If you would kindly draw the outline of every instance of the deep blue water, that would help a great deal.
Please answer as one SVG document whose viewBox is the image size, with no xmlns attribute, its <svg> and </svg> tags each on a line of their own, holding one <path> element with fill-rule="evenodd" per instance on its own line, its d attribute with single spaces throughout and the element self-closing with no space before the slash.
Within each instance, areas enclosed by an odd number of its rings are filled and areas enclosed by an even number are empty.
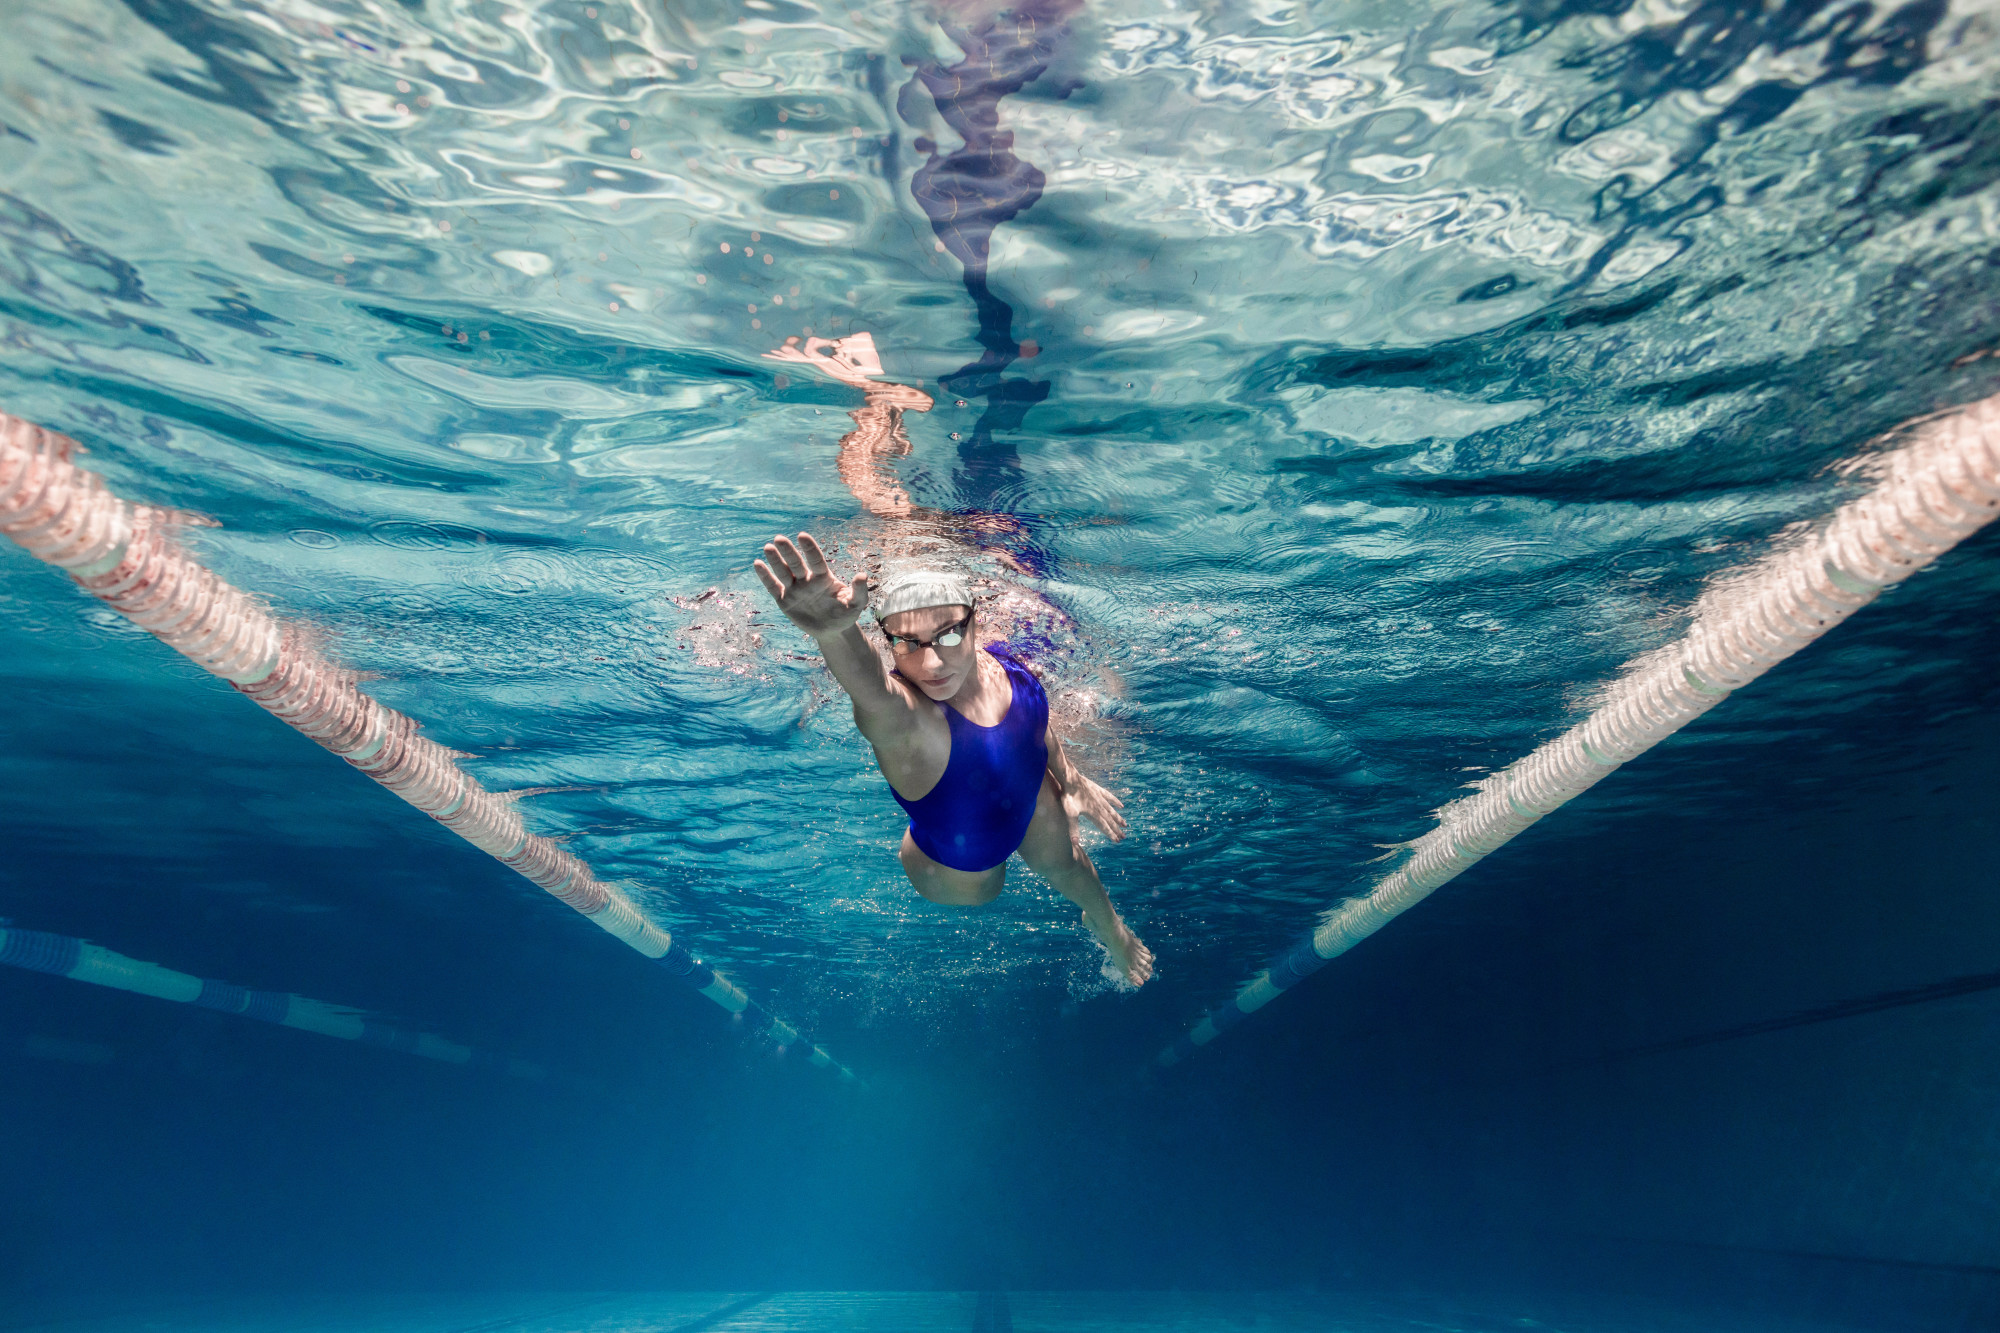
<svg viewBox="0 0 2000 1333">
<path fill-rule="evenodd" d="M 1162 1307 L 1012 1302 L 1014 1326 L 1745 1328 L 1981 1328 L 2000 1320 L 2000 911 L 1993 866 L 2000 532 L 1986 532 L 1494 857 L 1178 1071 L 1142 1078 L 1153 1053 L 1377 872 L 1465 783 L 1559 733 L 1631 657 L 1673 640 L 1703 584 L 1861 492 L 1853 461 L 1898 422 L 2000 392 L 2000 13 L 1981 3 L 1578 3 L 969 5 L 15 0 L 0 18 L 0 409 L 73 435 L 118 494 L 214 520 L 182 537 L 215 570 L 301 625 L 650 914 L 867 1080 L 849 1089 L 748 1037 L 723 1013 L 26 558 L 0 548 L 0 917 L 200 976 L 348 1005 L 548 1070 L 526 1081 L 0 967 L 0 1290 L 28 1320 L 258 1298 L 242 1327 L 308 1326 L 298 1301 L 459 1292 L 429 1328 L 513 1318 L 499 1292 L 717 1292 L 601 1326 L 670 1328 L 752 1291 L 909 1289 L 965 1296 L 891 1315 L 769 1305 L 720 1327 L 999 1327 L 992 1292 L 1279 1292 Z M 1047 677 L 1081 763 L 1126 800 L 1131 836 L 1090 845 L 1115 900 L 1161 959 L 1154 983 L 1126 991 L 1060 899 L 1021 870 L 991 908 L 941 909 L 912 894 L 892 854 L 902 821 L 831 682 L 749 573 L 762 541 L 810 527 L 846 567 L 922 549 L 987 581 L 995 618 Z M 766 351 L 868 331 L 892 381 L 936 398 L 865 472 L 911 508 L 872 513 L 836 460 L 862 393 Z"/>
</svg>

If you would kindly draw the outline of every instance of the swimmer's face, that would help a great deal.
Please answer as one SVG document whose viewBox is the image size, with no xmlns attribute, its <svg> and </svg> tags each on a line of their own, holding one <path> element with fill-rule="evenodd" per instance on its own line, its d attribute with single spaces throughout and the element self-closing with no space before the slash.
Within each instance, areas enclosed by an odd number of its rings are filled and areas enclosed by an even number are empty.
<svg viewBox="0 0 2000 1333">
<path fill-rule="evenodd" d="M 973 610 L 964 606 L 940 606 L 895 613 L 882 620 L 882 628 L 890 638 L 897 672 L 933 700 L 944 701 L 956 695 L 977 665 L 976 619 L 969 619 Z M 935 644 L 934 639 L 962 622 L 960 640 L 954 647 Z M 919 640 L 927 646 L 915 647 L 906 640 Z"/>
</svg>

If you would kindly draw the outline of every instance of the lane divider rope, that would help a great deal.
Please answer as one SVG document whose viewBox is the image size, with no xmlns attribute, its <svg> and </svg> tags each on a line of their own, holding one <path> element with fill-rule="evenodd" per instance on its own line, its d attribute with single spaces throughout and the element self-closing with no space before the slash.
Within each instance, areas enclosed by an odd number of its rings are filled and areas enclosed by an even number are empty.
<svg viewBox="0 0 2000 1333">
<path fill-rule="evenodd" d="M 625 893 L 597 879 L 588 865 L 553 841 L 528 831 L 511 801 L 486 789 L 459 766 L 457 754 L 420 735 L 417 722 L 360 691 L 355 674 L 328 661 L 301 633 L 191 557 L 171 539 L 172 514 L 123 500 L 108 491 L 101 476 L 74 463 L 74 440 L 0 412 L 0 531 L 38 559 L 63 570 L 87 592 L 455 833 L 543 889 L 729 1012 L 743 1016 L 781 1050 L 803 1046 L 810 1063 L 852 1081 L 853 1073 L 652 924 Z"/>
<path fill-rule="evenodd" d="M 1214 1009 L 1155 1058 L 1162 1068 L 1176 1064 L 1370 935 L 1529 827 L 1847 619 L 1889 587 L 1923 568 L 2000 514 L 2000 395 L 1905 425 L 1912 442 L 1867 461 L 1882 477 L 1875 489 L 1842 507 L 1812 538 L 1716 580 L 1696 605 L 1690 632 L 1668 648 L 1634 659 L 1585 721 L 1479 783 L 1477 791 L 1438 810 L 1436 827 L 1409 844 L 1410 855 L 1365 892 L 1325 911 L 1315 932 L 1241 987 L 1233 1001 Z"/>
<path fill-rule="evenodd" d="M 435 1035 L 405 1030 L 365 1012 L 289 993 L 257 990 L 195 976 L 136 959 L 70 936 L 0 925 L 0 964 L 199 1007 L 454 1064 L 492 1068 L 518 1078 L 541 1080 L 547 1075 L 541 1066 L 513 1057 L 467 1047 Z"/>
</svg>

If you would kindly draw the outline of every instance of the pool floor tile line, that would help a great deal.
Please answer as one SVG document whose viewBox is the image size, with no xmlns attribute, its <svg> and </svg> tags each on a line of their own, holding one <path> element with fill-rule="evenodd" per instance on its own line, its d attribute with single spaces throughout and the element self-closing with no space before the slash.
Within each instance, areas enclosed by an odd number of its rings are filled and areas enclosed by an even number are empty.
<svg viewBox="0 0 2000 1333">
<path fill-rule="evenodd" d="M 978 1301 L 972 1325 L 972 1333 L 1013 1333 L 1011 1307 L 1007 1293 L 1003 1291 L 981 1291 L 978 1295 Z"/>
<path fill-rule="evenodd" d="M 568 1300 L 549 1309 L 532 1313 L 497 1318 L 448 1330 L 445 1333 L 498 1333 L 502 1330 L 517 1329 L 524 1324 L 611 1303 L 617 1296 L 599 1294 L 584 1299 Z"/>
<path fill-rule="evenodd" d="M 703 1333 L 707 1330 L 714 1329 L 737 1316 L 767 1302 L 778 1293 L 772 1292 L 761 1292 L 744 1297 L 707 1314 L 674 1326 L 661 1333 Z"/>
</svg>

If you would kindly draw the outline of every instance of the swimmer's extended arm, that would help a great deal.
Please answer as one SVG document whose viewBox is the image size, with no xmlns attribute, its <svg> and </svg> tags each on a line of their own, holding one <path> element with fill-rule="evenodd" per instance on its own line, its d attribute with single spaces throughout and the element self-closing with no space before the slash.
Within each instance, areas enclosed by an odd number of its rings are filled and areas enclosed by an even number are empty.
<svg viewBox="0 0 2000 1333">
<path fill-rule="evenodd" d="M 815 640 L 834 675 L 853 700 L 857 723 L 865 736 L 878 746 L 896 740 L 900 731 L 914 728 L 915 706 L 909 692 L 891 680 L 878 652 L 861 633 L 857 621 L 868 605 L 870 591 L 866 574 L 858 574 L 851 583 L 843 583 L 833 572 L 820 546 L 810 533 L 800 533 L 796 543 L 781 535 L 763 548 L 764 559 L 755 562 L 754 571 L 787 617 Z"/>
<path fill-rule="evenodd" d="M 1051 720 L 1044 737 L 1049 757 L 1048 770 L 1061 792 L 1065 808 L 1074 816 L 1079 815 L 1089 819 L 1115 842 L 1124 838 L 1127 826 L 1121 799 L 1077 770 L 1064 749 Z"/>
</svg>

